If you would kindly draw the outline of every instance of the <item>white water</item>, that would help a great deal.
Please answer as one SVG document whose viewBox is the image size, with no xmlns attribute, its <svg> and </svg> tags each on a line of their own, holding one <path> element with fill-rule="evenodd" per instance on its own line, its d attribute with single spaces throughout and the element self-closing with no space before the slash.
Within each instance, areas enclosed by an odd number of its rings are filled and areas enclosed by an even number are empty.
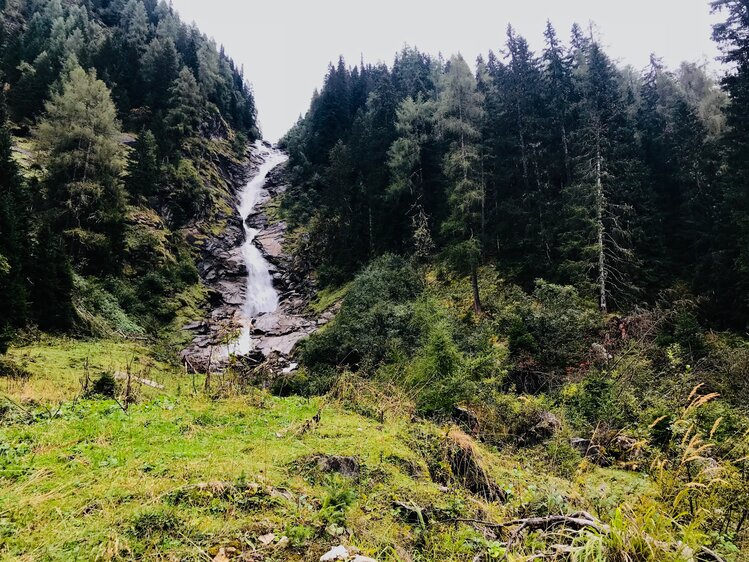
<svg viewBox="0 0 749 562">
<path fill-rule="evenodd" d="M 245 355 L 253 349 L 251 334 L 252 320 L 261 314 L 275 311 L 278 307 L 278 295 L 273 285 L 268 263 L 254 243 L 258 230 L 248 227 L 246 220 L 254 210 L 265 184 L 268 173 L 274 168 L 286 160 L 287 156 L 275 149 L 269 149 L 258 141 L 254 148 L 265 160 L 258 170 L 257 174 L 246 186 L 240 195 L 239 213 L 242 219 L 246 237 L 242 249 L 242 254 L 248 271 L 246 301 L 241 312 L 242 329 L 239 338 L 232 347 L 231 353 L 237 355 Z"/>
</svg>

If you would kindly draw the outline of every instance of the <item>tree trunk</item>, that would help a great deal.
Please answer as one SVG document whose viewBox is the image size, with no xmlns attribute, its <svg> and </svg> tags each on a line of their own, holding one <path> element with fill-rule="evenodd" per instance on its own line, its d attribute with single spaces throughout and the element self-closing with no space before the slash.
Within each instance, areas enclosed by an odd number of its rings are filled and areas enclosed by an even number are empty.
<svg viewBox="0 0 749 562">
<path fill-rule="evenodd" d="M 572 179 L 568 141 L 566 129 L 564 123 L 562 123 L 561 132 L 564 156 L 564 162 L 566 178 L 567 184 L 571 183 Z"/>
<path fill-rule="evenodd" d="M 607 313 L 607 275 L 605 251 L 605 236 L 604 213 L 605 202 L 602 175 L 602 158 L 600 146 L 600 142 L 597 138 L 596 149 L 596 216 L 597 234 L 598 272 L 599 306 L 602 312 Z"/>
<path fill-rule="evenodd" d="M 522 114 L 519 101 L 516 101 L 516 114 L 519 140 L 521 152 L 521 158 L 522 164 L 524 184 L 527 190 L 529 186 L 529 173 L 525 142 L 523 130 L 523 123 Z"/>
<path fill-rule="evenodd" d="M 478 276 L 477 267 L 473 266 L 471 274 L 471 278 L 473 297 L 473 304 L 474 312 L 478 315 L 482 314 L 482 309 L 479 290 L 478 281 Z"/>
</svg>

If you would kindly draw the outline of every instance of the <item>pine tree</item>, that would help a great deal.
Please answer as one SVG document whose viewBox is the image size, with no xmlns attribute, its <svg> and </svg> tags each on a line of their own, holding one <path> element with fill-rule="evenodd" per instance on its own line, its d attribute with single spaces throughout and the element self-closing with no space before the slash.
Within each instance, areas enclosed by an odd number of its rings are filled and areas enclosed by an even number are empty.
<svg viewBox="0 0 749 562">
<path fill-rule="evenodd" d="M 718 297 L 723 303 L 726 314 L 745 323 L 749 310 L 749 224 L 749 142 L 749 36 L 749 3 L 745 0 L 717 0 L 711 3 L 714 12 L 726 13 L 728 19 L 714 26 L 713 36 L 722 48 L 724 61 L 734 68 L 723 80 L 723 85 L 729 96 L 730 101 L 726 111 L 728 128 L 724 140 L 727 157 L 727 173 L 723 186 L 723 198 L 720 239 L 716 258 L 725 270 L 725 274 L 732 277 L 730 284 L 723 280 L 720 285 L 722 290 Z"/>
<path fill-rule="evenodd" d="M 412 235 L 416 252 L 419 258 L 424 259 L 433 249 L 429 226 L 429 217 L 425 209 L 426 190 L 424 174 L 424 155 L 433 127 L 434 104 L 426 100 L 425 102 L 420 94 L 415 100 L 409 96 L 398 106 L 396 128 L 399 136 L 393 143 L 388 152 L 388 166 L 392 180 L 387 192 L 392 200 L 405 199 L 412 225 Z"/>
<path fill-rule="evenodd" d="M 42 215 L 29 273 L 31 281 L 31 302 L 34 319 L 39 327 L 46 330 L 67 330 L 73 325 L 75 314 L 72 302 L 73 284 L 73 272 L 65 242 L 55 231 L 56 227 L 51 223 L 54 219 L 54 215 L 50 213 Z"/>
<path fill-rule="evenodd" d="M 149 130 L 144 129 L 138 137 L 132 154 L 128 162 L 127 168 L 126 189 L 132 197 L 142 196 L 146 198 L 155 195 L 158 191 L 160 176 L 160 168 L 158 160 L 158 149 L 155 135 Z"/>
<path fill-rule="evenodd" d="M 0 77 L 0 308 L 3 312 L 0 321 L 0 354 L 4 353 L 13 328 L 20 326 L 27 320 L 27 294 L 24 275 L 28 248 L 29 227 L 27 211 L 24 204 L 26 199 L 20 177 L 11 152 L 11 137 L 7 127 L 7 117 L 5 99 L 2 85 L 3 81 Z"/>
<path fill-rule="evenodd" d="M 49 207 L 54 216 L 53 224 L 64 234 L 72 258 L 83 270 L 93 272 L 116 271 L 119 266 L 123 251 L 125 197 L 120 178 L 123 171 L 125 158 L 116 110 L 107 87 L 93 72 L 87 72 L 75 65 L 63 80 L 60 92 L 54 94 L 46 106 L 46 114 L 35 131 L 46 171 L 45 184 L 47 188 Z"/>
<path fill-rule="evenodd" d="M 633 288 L 631 270 L 636 262 L 632 246 L 632 231 L 627 219 L 632 210 L 632 194 L 636 192 L 639 183 L 633 168 L 633 153 L 638 150 L 632 125 L 629 121 L 627 103 L 621 90 L 616 69 L 597 43 L 593 42 L 589 47 L 578 87 L 582 95 L 578 108 L 580 125 L 575 134 L 576 181 L 566 189 L 566 222 L 563 247 L 567 262 L 564 267 L 568 276 L 578 283 L 584 283 L 587 278 L 595 288 L 600 309 L 605 312 L 614 304 L 623 305 Z"/>
<path fill-rule="evenodd" d="M 556 157 L 561 165 L 553 166 L 552 183 L 561 186 L 568 185 L 572 178 L 572 167 L 570 143 L 571 112 L 574 93 L 574 87 L 572 75 L 572 63 L 569 56 L 564 50 L 551 23 L 547 21 L 547 26 L 544 34 L 546 41 L 546 48 L 543 54 L 543 61 L 545 66 L 544 79 L 544 102 L 550 109 L 552 127 L 550 133 L 550 144 L 560 146 L 561 150 L 555 151 Z"/>
<path fill-rule="evenodd" d="M 453 247 L 454 263 L 461 269 L 470 271 L 474 309 L 477 314 L 482 311 L 477 272 L 481 260 L 483 227 L 481 210 L 485 196 L 481 179 L 479 142 L 481 125 L 483 118 L 482 97 L 477 88 L 476 80 L 462 56 L 453 56 L 449 62 L 440 83 L 437 110 L 439 127 L 451 144 L 444 160 L 444 172 L 449 182 L 449 199 L 451 207 L 451 215 L 443 228 L 463 241 Z"/>
<path fill-rule="evenodd" d="M 170 89 L 173 83 L 177 78 L 180 70 L 179 55 L 173 39 L 169 37 L 156 37 L 148 45 L 141 58 L 140 65 L 140 72 L 144 87 L 147 93 L 146 100 L 153 110 L 162 110 L 167 107 L 170 97 Z"/>
<path fill-rule="evenodd" d="M 169 89 L 169 107 L 166 117 L 166 124 L 174 146 L 187 150 L 187 141 L 195 136 L 202 122 L 205 99 L 200 90 L 198 83 L 193 74 L 188 68 L 183 67 L 180 71 L 178 76 Z"/>
</svg>

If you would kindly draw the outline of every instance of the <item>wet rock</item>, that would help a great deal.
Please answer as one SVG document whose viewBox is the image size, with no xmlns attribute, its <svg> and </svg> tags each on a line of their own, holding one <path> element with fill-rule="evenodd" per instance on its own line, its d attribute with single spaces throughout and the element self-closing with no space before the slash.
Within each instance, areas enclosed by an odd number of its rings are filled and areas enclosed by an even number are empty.
<svg viewBox="0 0 749 562">
<path fill-rule="evenodd" d="M 300 316 L 287 314 L 282 311 L 276 311 L 276 312 L 265 314 L 257 318 L 253 324 L 253 333 L 269 336 L 281 336 L 290 334 L 294 332 L 305 332 L 305 335 L 311 331 L 313 324 L 308 320 Z"/>
<path fill-rule="evenodd" d="M 285 223 L 280 222 L 268 227 L 255 237 L 255 243 L 263 253 L 265 255 L 277 258 L 283 255 L 283 241 L 286 229 Z"/>
<path fill-rule="evenodd" d="M 267 364 L 262 373 L 248 373 L 249 379 L 273 380 L 272 371 L 279 375 L 292 373 L 297 368 L 296 363 L 288 372 L 296 345 L 333 317 L 335 310 L 327 311 L 321 318 L 309 317 L 308 305 L 314 293 L 314 286 L 306 263 L 286 254 L 284 250 L 286 223 L 271 221 L 266 211 L 266 204 L 286 191 L 286 172 L 283 163 L 269 172 L 256 209 L 247 219 L 247 225 L 257 231 L 254 243 L 269 264 L 269 271 L 279 295 L 279 307 L 276 312 L 259 316 L 254 320 L 251 337 L 255 352 L 249 361 L 239 360 L 244 369 L 258 369 L 257 356 L 265 357 Z M 203 247 L 198 269 L 202 281 L 208 286 L 211 311 L 203 323 L 192 323 L 184 328 L 195 333 L 193 343 L 181 353 L 186 366 L 195 370 L 205 369 L 208 365 L 219 370 L 228 363 L 229 353 L 226 343 L 228 335 L 237 333 L 247 321 L 241 316 L 247 293 L 247 270 L 241 248 L 246 238 L 240 216 L 226 217 L 226 226 L 220 234 L 204 240 L 197 232 L 187 235 Z M 264 160 L 255 150 L 249 157 L 250 164 L 242 173 L 234 171 L 234 189 L 237 196 Z"/>
<path fill-rule="evenodd" d="M 264 355 L 269 356 L 275 352 L 279 353 L 285 356 L 290 356 L 300 341 L 308 336 L 310 332 L 296 332 L 285 335 L 279 336 L 263 337 L 257 341 L 257 347 Z"/>
</svg>

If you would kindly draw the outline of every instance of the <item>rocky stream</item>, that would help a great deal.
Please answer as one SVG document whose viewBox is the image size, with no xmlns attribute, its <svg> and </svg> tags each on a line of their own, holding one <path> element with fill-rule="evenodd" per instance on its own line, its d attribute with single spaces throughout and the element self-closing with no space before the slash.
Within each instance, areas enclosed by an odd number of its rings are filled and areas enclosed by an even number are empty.
<svg viewBox="0 0 749 562">
<path fill-rule="evenodd" d="M 209 238 L 204 245 L 199 265 L 201 280 L 210 290 L 210 314 L 204 319 L 183 327 L 194 334 L 191 344 L 182 352 L 182 358 L 189 371 L 222 370 L 233 357 L 252 364 L 270 363 L 275 370 L 288 374 L 297 368 L 292 355 L 297 343 L 329 320 L 332 312 L 317 317 L 310 313 L 308 305 L 314 294 L 314 286 L 306 272 L 297 271 L 291 257 L 285 252 L 286 223 L 271 217 L 270 204 L 287 189 L 285 167 L 286 155 L 267 143 L 258 142 L 253 146 L 249 163 L 243 175 L 235 181 L 236 216 L 228 218 L 226 228 L 218 235 Z"/>
</svg>

